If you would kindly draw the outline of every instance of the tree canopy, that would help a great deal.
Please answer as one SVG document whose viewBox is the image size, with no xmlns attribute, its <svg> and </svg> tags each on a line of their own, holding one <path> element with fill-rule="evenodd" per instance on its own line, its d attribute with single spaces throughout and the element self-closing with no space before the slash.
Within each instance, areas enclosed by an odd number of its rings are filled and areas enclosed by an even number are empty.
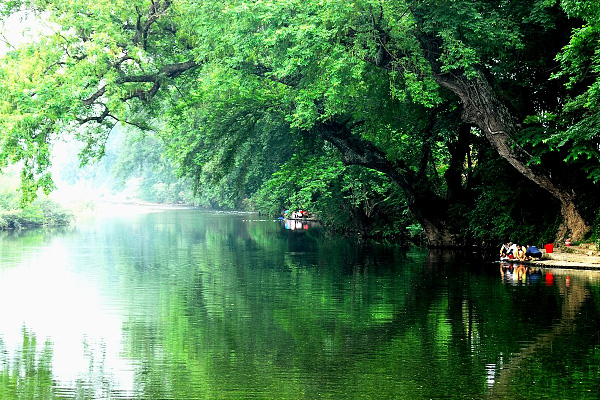
<svg viewBox="0 0 600 400">
<path fill-rule="evenodd" d="M 192 179 L 197 192 L 210 192 L 215 205 L 310 208 L 323 214 L 349 219 L 365 233 L 375 230 L 375 219 L 389 225 L 419 223 L 430 245 L 453 245 L 492 240 L 515 231 L 525 240 L 551 240 L 550 236 L 582 239 L 598 221 L 598 202 L 593 195 L 600 180 L 598 90 L 600 7 L 584 0 L 442 0 L 321 0 L 211 1 L 191 0 L 75 1 L 29 0 L 1 2 L 1 14 L 30 13 L 47 26 L 39 40 L 16 47 L 3 56 L 0 67 L 0 164 L 22 163 L 24 198 L 32 198 L 40 187 L 47 192 L 54 188 L 49 171 L 52 143 L 70 134 L 87 144 L 81 156 L 85 162 L 102 156 L 109 132 L 118 123 L 156 132 L 183 175 Z M 537 199 L 545 195 L 550 200 L 541 205 Z"/>
</svg>

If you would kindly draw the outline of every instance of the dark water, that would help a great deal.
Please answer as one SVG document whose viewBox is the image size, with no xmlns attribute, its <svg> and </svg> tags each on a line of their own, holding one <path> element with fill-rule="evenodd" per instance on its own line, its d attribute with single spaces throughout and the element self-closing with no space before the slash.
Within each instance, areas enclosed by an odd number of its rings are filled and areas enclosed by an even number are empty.
<svg viewBox="0 0 600 400">
<path fill-rule="evenodd" d="M 600 387 L 600 272 L 541 270 L 517 280 L 516 274 L 501 272 L 498 264 L 480 262 L 476 257 L 403 250 L 384 246 L 362 246 L 322 236 L 317 229 L 287 229 L 278 221 L 264 221 L 252 214 L 207 213 L 189 210 L 172 210 L 139 214 L 131 208 L 115 216 L 83 222 L 73 229 L 5 234 L 0 239 L 0 399 L 473 399 L 499 398 L 520 399 L 598 399 Z"/>
</svg>

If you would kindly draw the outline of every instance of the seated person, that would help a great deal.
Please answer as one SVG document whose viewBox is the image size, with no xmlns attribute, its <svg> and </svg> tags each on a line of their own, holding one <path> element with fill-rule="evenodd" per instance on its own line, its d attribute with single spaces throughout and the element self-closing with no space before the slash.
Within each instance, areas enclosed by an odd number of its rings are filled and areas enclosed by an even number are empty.
<svg viewBox="0 0 600 400">
<path fill-rule="evenodd" d="M 524 261 L 528 258 L 527 257 L 523 248 L 519 245 L 517 245 L 516 255 L 515 258 L 520 261 Z"/>
<path fill-rule="evenodd" d="M 527 245 L 527 250 L 526 248 L 525 254 L 529 259 L 533 259 L 538 258 L 538 259 L 542 257 L 542 253 L 536 246 L 528 245 Z"/>
<path fill-rule="evenodd" d="M 510 243 L 509 251 L 508 253 L 508 257 L 511 259 L 515 259 L 517 255 L 517 249 L 518 245 L 515 243 Z"/>
<path fill-rule="evenodd" d="M 502 244 L 499 254 L 501 260 L 509 258 L 508 257 L 508 255 L 510 243 L 507 242 L 507 243 Z"/>
</svg>

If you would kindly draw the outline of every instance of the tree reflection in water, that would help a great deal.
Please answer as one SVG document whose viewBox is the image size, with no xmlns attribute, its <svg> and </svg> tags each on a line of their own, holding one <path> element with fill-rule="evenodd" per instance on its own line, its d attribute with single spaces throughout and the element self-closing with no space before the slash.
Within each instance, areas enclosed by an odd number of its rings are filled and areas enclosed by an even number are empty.
<svg viewBox="0 0 600 400">
<path fill-rule="evenodd" d="M 598 329 L 600 318 L 600 275 L 569 274 L 569 279 L 559 271 L 511 279 L 498 273 L 498 267 L 448 252 L 406 251 L 395 247 L 339 242 L 317 235 L 315 230 L 288 231 L 278 223 L 190 213 L 155 214 L 132 221 L 113 221 L 81 238 L 75 236 L 63 245 L 65 251 L 80 249 L 73 263 L 65 256 L 63 269 L 45 267 L 32 271 L 25 269 L 12 281 L 8 272 L 0 282 L 24 285 L 40 274 L 44 279 L 31 292 L 39 295 L 51 274 L 67 278 L 75 271 L 82 280 L 62 279 L 66 282 L 84 282 L 74 299 L 97 292 L 98 302 L 86 302 L 75 320 L 74 313 L 60 307 L 67 329 L 78 329 L 86 338 L 82 343 L 78 334 L 66 351 L 59 336 L 47 335 L 53 343 L 40 344 L 31 330 L 5 336 L 0 353 L 0 399 L 270 399 L 327 398 L 331 399 L 522 398 L 595 398 L 600 364 Z M 81 313 L 100 317 L 99 309 L 111 315 L 116 328 L 99 331 L 101 324 L 90 324 L 82 331 Z M 64 353 L 74 354 L 83 348 L 84 361 L 65 374 Z M 14 303 L 15 314 L 24 315 L 18 304 Z M 39 244 L 32 249 L 37 258 Z"/>
<path fill-rule="evenodd" d="M 75 399 L 83 400 L 102 399 L 123 399 L 132 398 L 130 393 L 126 395 L 124 391 L 112 388 L 114 379 L 105 369 L 105 346 L 101 343 L 97 345 L 93 345 L 84 341 L 82 344 L 85 356 L 88 362 L 88 370 L 72 382 L 64 382 L 57 380 L 53 372 L 53 343 L 47 339 L 41 346 L 36 336 L 31 330 L 23 327 L 22 332 L 23 339 L 19 346 L 11 352 L 0 337 L 0 400 L 42 400 Z"/>
<path fill-rule="evenodd" d="M 42 346 L 38 346 L 37 339 L 34 334 L 23 328 L 23 340 L 13 357 L 9 357 L 9 352 L 0 337 L 0 399 L 24 400 L 55 399 L 55 390 L 52 378 L 52 345 L 46 341 Z"/>
</svg>

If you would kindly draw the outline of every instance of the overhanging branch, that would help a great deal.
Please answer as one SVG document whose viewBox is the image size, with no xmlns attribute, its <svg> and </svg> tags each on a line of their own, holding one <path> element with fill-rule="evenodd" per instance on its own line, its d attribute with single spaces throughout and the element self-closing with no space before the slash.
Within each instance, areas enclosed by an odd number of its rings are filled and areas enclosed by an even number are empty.
<svg viewBox="0 0 600 400">
<path fill-rule="evenodd" d="M 157 93 L 165 80 L 176 78 L 185 72 L 198 66 L 199 65 L 193 59 L 185 62 L 169 64 L 164 66 L 155 73 L 139 75 L 125 75 L 120 77 L 115 80 L 114 85 L 121 85 L 131 83 L 151 83 L 152 85 L 149 89 L 139 88 L 130 90 L 127 95 L 122 98 L 123 101 L 137 98 L 145 102 L 150 101 Z M 98 104 L 103 106 L 105 109 L 101 115 L 94 117 L 88 117 L 78 121 L 83 123 L 95 121 L 100 123 L 109 115 L 107 106 L 103 103 L 98 101 L 101 97 L 105 95 L 108 89 L 108 84 L 105 84 L 89 97 L 82 100 L 82 104 L 87 107 Z M 116 66 L 123 62 L 126 58 L 122 58 Z"/>
</svg>

